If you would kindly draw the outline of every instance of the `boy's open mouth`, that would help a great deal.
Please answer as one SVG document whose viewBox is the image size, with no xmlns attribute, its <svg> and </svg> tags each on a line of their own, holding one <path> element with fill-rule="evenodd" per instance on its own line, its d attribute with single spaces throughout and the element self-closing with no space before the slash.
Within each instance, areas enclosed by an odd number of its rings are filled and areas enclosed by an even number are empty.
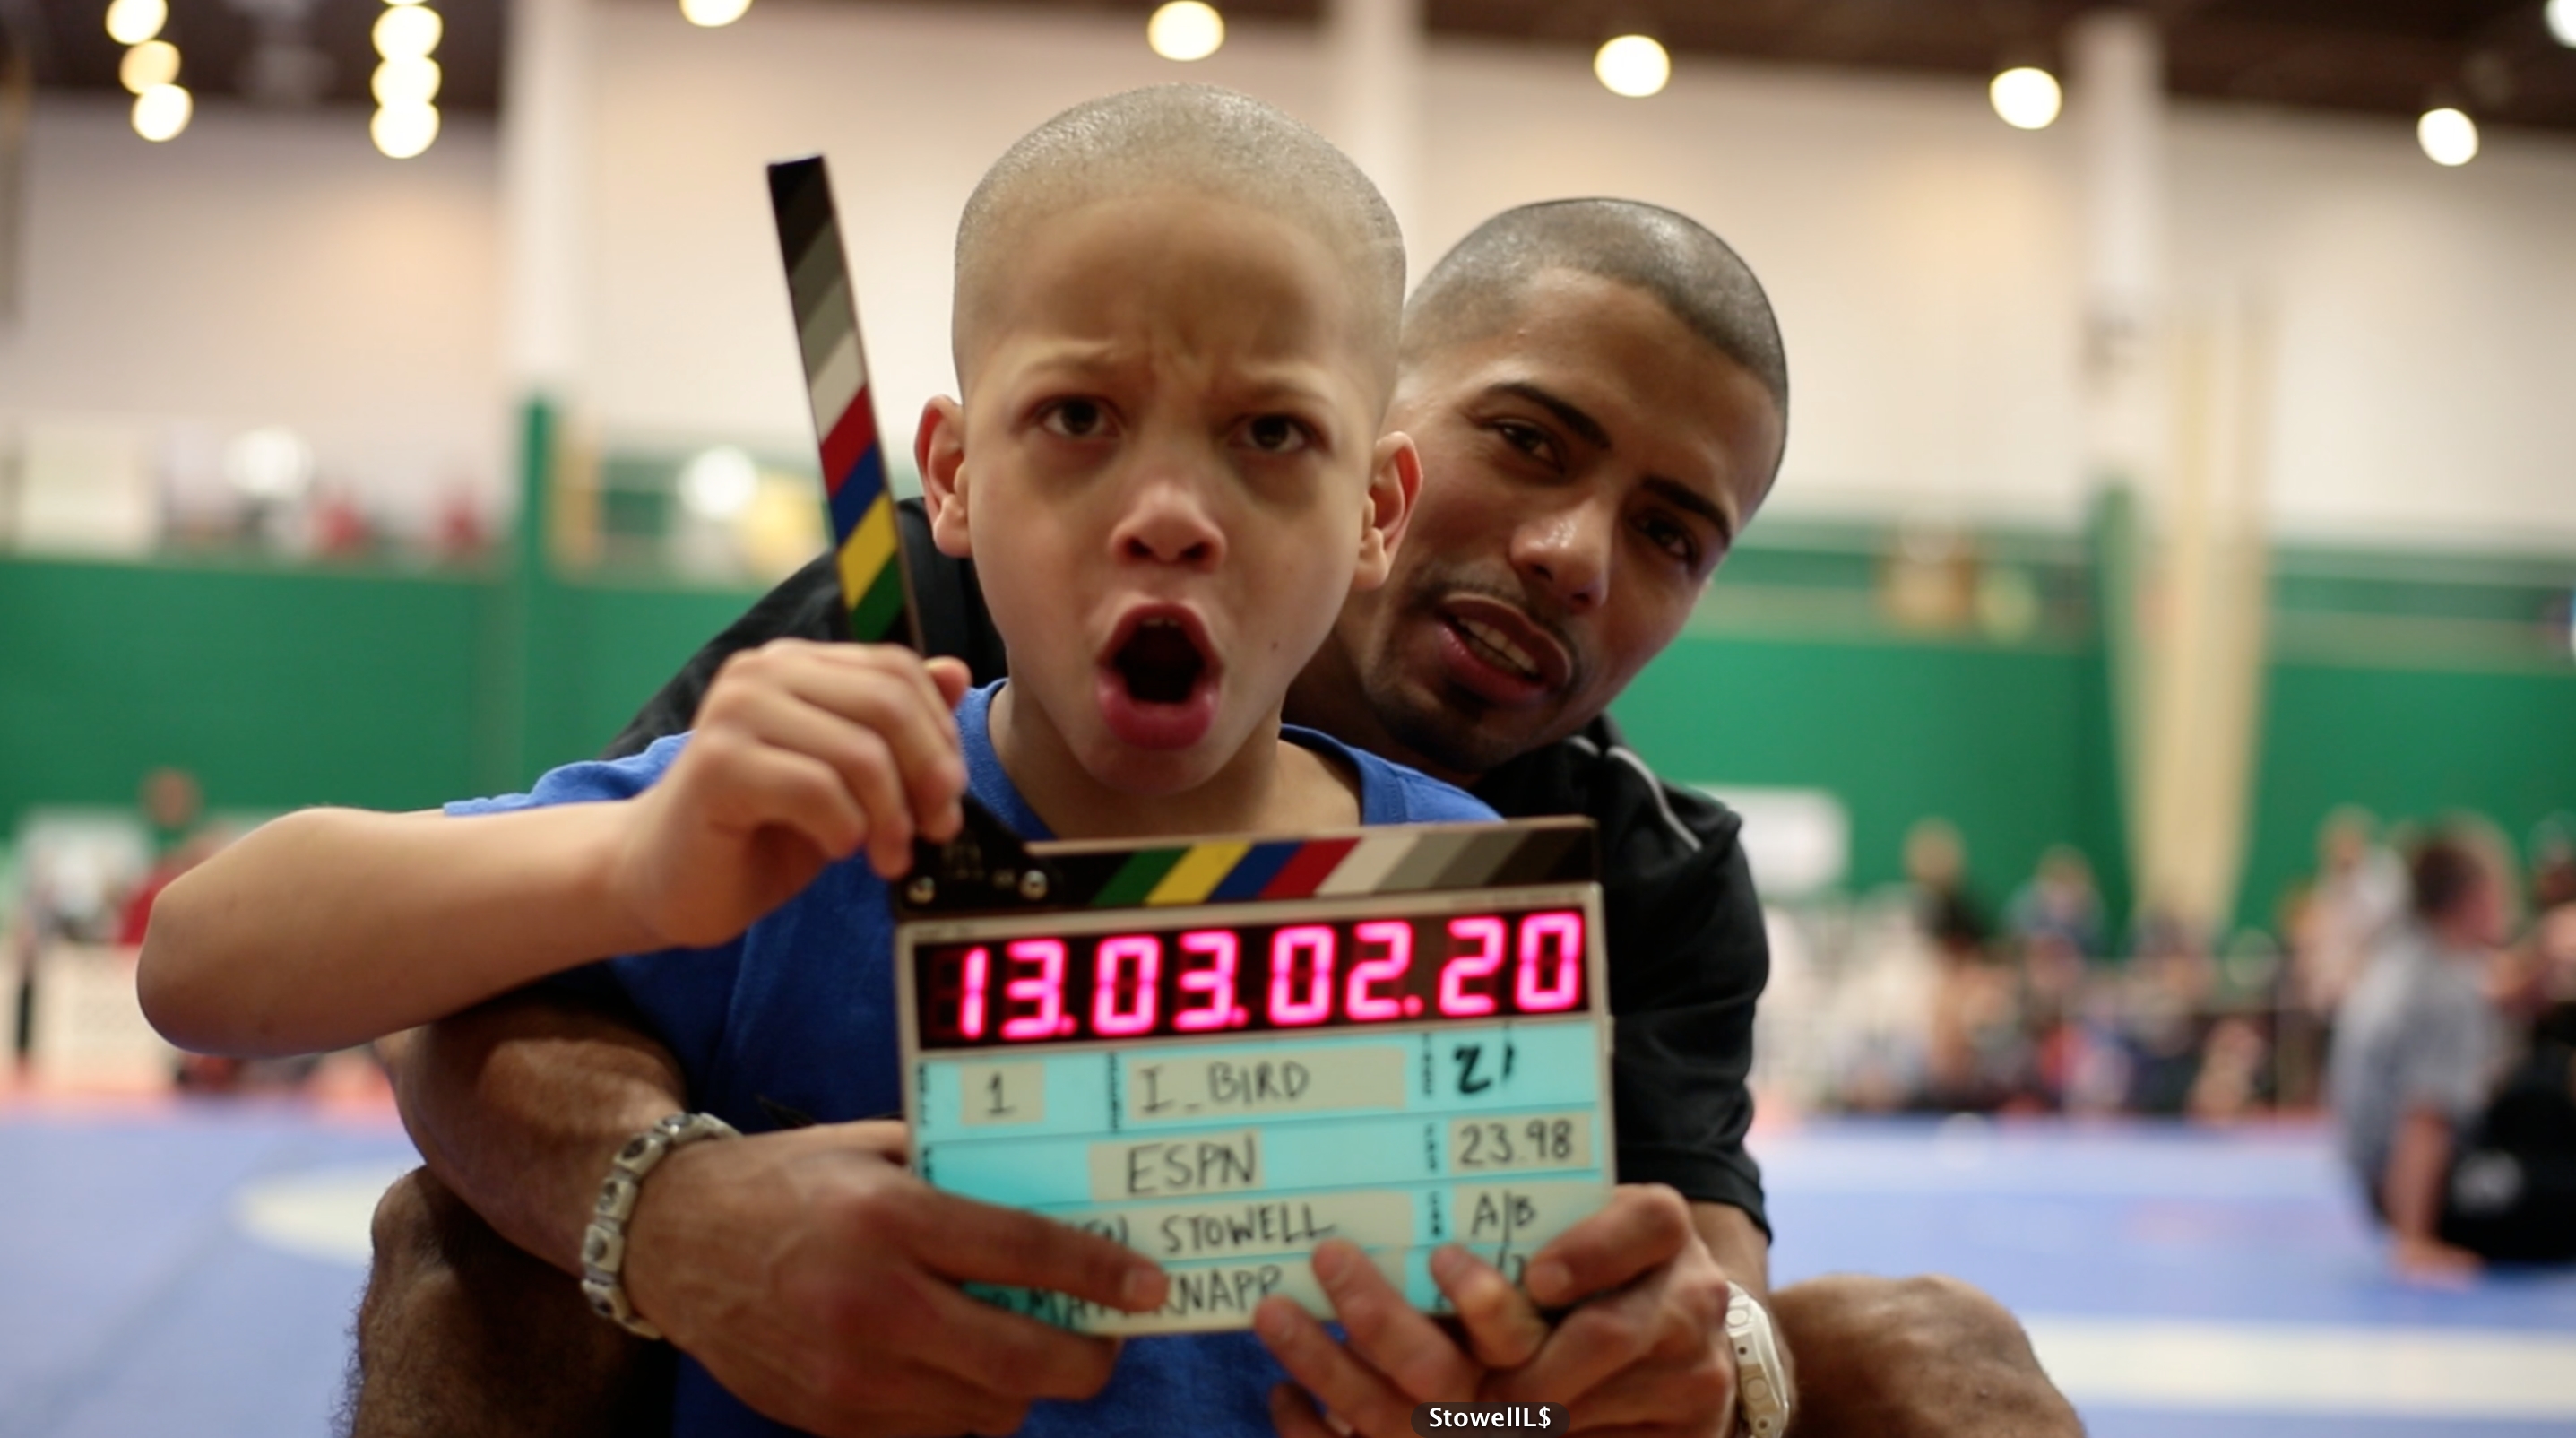
<svg viewBox="0 0 2576 1438">
<path fill-rule="evenodd" d="M 1197 645 L 1177 620 L 1160 616 L 1142 619 L 1112 657 L 1114 666 L 1126 682 L 1130 696 L 1141 704 L 1168 705 L 1185 703 L 1208 666 Z"/>
<path fill-rule="evenodd" d="M 1125 614 L 1099 669 L 1099 702 L 1111 730 L 1121 741 L 1147 748 L 1186 748 L 1204 736 L 1214 719 L 1218 669 L 1207 634 L 1197 615 L 1183 605 L 1145 604 Z"/>
</svg>

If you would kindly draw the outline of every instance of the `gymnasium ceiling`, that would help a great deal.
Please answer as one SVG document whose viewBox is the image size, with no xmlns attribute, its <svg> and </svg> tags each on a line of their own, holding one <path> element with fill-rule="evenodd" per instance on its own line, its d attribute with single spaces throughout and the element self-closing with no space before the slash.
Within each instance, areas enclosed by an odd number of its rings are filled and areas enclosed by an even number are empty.
<svg viewBox="0 0 2576 1438">
<path fill-rule="evenodd" d="M 2411 117 L 2435 101 L 2465 105 L 2484 123 L 2576 131 L 2576 52 L 2554 44 L 2542 19 L 2542 0 L 2144 0 L 2165 24 L 2171 85 L 2186 96 Z M 2084 0 L 1423 0 L 1432 32 L 1557 49 L 1574 65 L 1616 26 L 1655 32 L 1678 54 L 1845 68 L 1988 76 L 2003 62 L 2061 64 L 2056 42 Z M 170 36 L 186 56 L 183 80 L 202 93 L 244 93 L 258 36 L 303 31 L 327 62 L 307 81 L 320 103 L 364 104 L 373 57 L 367 37 L 379 0 L 171 0 Z M 100 26 L 106 0 L 0 0 L 11 41 L 31 55 L 39 86 L 115 91 L 119 49 Z M 488 112 L 496 105 L 502 0 L 431 0 L 448 25 L 437 55 L 446 70 L 444 108 Z M 1153 0 L 946 0 L 1000 17 L 1036 11 L 1130 14 L 1140 25 Z M 1246 24 L 1318 24 L 1325 0 L 1218 0 L 1228 15 Z M 616 4 L 671 3 L 667 0 L 604 0 Z M 819 0 L 855 6 L 878 0 Z"/>
</svg>

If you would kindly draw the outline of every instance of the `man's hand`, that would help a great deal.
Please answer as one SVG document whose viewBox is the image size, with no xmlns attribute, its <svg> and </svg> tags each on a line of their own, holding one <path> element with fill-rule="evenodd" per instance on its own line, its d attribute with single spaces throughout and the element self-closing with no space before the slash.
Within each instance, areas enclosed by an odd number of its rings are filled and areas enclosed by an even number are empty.
<svg viewBox="0 0 2576 1438">
<path fill-rule="evenodd" d="M 616 899 L 668 947 L 723 943 L 806 886 L 827 864 L 865 850 L 875 871 L 890 879 L 908 870 L 915 833 L 942 840 L 959 828 L 966 772 L 952 710 L 969 679 L 955 660 L 924 661 L 903 648 L 780 640 L 728 658 L 701 706 L 690 742 L 664 779 L 634 803 L 627 839 L 610 881 Z"/>
<path fill-rule="evenodd" d="M 1352 1429 L 1373 1438 L 1410 1434 L 1410 1412 L 1419 1403 L 1473 1401 L 1491 1368 L 1521 1362 L 1537 1351 L 1548 1332 L 1536 1313 L 1499 1272 L 1453 1245 L 1434 1252 L 1430 1270 L 1458 1314 L 1454 1327 L 1467 1343 L 1463 1350 L 1448 1326 L 1413 1308 L 1355 1244 L 1335 1238 L 1318 1245 L 1312 1260 L 1314 1271 L 1349 1339 L 1346 1349 L 1292 1299 L 1273 1296 L 1255 1310 L 1255 1332 L 1297 1382 L 1277 1387 L 1271 1395 L 1272 1418 L 1284 1438 L 1333 1438 L 1314 1402 Z"/>
<path fill-rule="evenodd" d="M 968 1297 L 957 1284 L 974 1281 L 1052 1290 L 1125 1311 L 1149 1309 L 1164 1300 L 1165 1279 L 1151 1261 L 1107 1240 L 1042 1218 L 939 1193 L 904 1171 L 905 1135 L 900 1123 L 832 1125 L 693 1146 L 673 1153 L 645 1185 L 630 1227 L 624 1279 L 637 1308 L 739 1398 L 772 1419 L 831 1438 L 1004 1434 L 1019 1427 L 1034 1399 L 1091 1397 L 1108 1381 L 1117 1350 L 1114 1341 L 1068 1333 Z"/>
<path fill-rule="evenodd" d="M 1618 1187 L 1606 1209 L 1572 1228 L 1531 1258 L 1526 1297 L 1490 1265 L 1454 1245 L 1433 1255 L 1433 1275 L 1456 1308 L 1458 1340 L 1436 1321 L 1415 1311 L 1356 1249 L 1336 1242 L 1318 1246 L 1315 1271 L 1349 1337 L 1345 1349 L 1289 1300 L 1273 1298 L 1256 1313 L 1256 1330 L 1290 1373 L 1335 1419 L 1372 1438 L 1409 1434 L 1411 1407 L 1430 1400 L 1569 1404 L 1575 1428 L 1618 1427 L 1657 1433 L 1718 1435 L 1736 1375 L 1723 1332 L 1728 1282 L 1692 1224 L 1689 1206 L 1668 1187 L 1634 1185 Z M 1273 1396 L 1272 1413 L 1284 1438 L 1333 1438 L 1309 1398 L 1285 1387 Z M 1531 1302 L 1575 1308 L 1551 1333 Z"/>
<path fill-rule="evenodd" d="M 1731 1348 L 1723 1336 L 1730 1283 L 1693 1224 L 1689 1205 L 1676 1191 L 1661 1185 L 1621 1185 L 1606 1209 L 1574 1226 L 1533 1256 L 1524 1275 L 1529 1298 L 1546 1309 L 1576 1305 L 1527 1364 L 1491 1375 L 1478 1396 L 1485 1401 L 1569 1404 L 1574 1429 L 1615 1428 L 1627 1432 L 1724 1438 L 1738 1379 Z"/>
</svg>

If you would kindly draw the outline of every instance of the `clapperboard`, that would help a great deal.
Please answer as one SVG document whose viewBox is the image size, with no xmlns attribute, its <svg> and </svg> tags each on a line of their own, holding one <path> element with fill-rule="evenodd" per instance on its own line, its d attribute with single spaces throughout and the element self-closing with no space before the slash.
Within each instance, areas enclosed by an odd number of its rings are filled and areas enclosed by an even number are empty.
<svg viewBox="0 0 2576 1438">
<path fill-rule="evenodd" d="M 1369 829 L 1335 835 L 1025 844 L 969 798 L 966 831 L 947 845 L 918 845 L 915 870 L 898 889 L 896 959 L 905 1102 L 918 1176 L 944 1191 L 1038 1212 L 1106 1235 L 1163 1263 L 1172 1281 L 1163 1309 L 1134 1316 L 1049 1293 L 980 1289 L 990 1299 L 1086 1332 L 1158 1333 L 1240 1328 L 1262 1297 L 1280 1292 L 1329 1317 L 1306 1256 L 1328 1236 L 1355 1241 L 1417 1308 L 1443 1308 L 1427 1259 L 1441 1243 L 1459 1242 L 1516 1278 L 1527 1255 L 1607 1202 L 1614 1164 L 1608 1009 L 1593 828 L 1587 819 Z M 770 185 L 805 363 L 852 637 L 905 643 L 910 609 L 841 239 L 821 159 L 772 165 Z"/>
</svg>

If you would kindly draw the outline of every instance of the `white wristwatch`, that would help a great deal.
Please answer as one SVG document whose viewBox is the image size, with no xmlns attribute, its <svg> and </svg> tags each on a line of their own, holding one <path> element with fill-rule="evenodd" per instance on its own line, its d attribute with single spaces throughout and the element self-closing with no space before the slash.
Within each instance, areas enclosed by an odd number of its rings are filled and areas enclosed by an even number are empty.
<svg viewBox="0 0 2576 1438">
<path fill-rule="evenodd" d="M 1726 1336 L 1735 1357 L 1737 1374 L 1734 1403 L 1734 1424 L 1727 1431 L 1739 1438 L 1778 1438 L 1786 1429 L 1792 1409 L 1775 1327 L 1767 1310 L 1740 1286 L 1732 1291 L 1725 1317 Z"/>
</svg>

